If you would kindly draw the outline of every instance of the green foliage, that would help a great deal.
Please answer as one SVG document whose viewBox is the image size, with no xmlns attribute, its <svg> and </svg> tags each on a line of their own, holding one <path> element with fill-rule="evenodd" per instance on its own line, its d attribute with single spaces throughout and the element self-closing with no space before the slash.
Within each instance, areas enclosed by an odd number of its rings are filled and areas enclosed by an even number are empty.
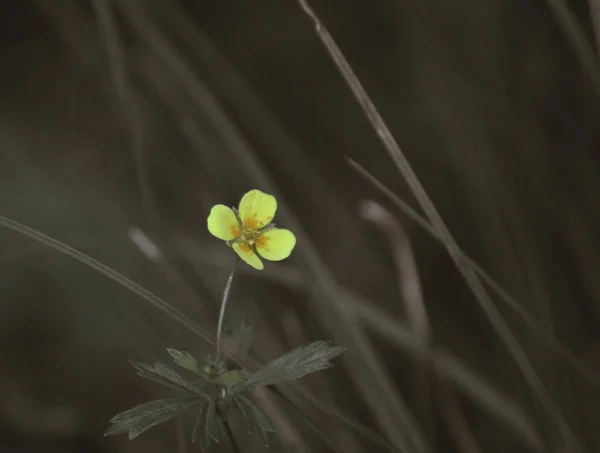
<svg viewBox="0 0 600 453">
<path fill-rule="evenodd" d="M 165 386 L 178 390 L 194 394 L 205 395 L 201 390 L 210 384 L 208 378 L 201 375 L 203 379 L 192 381 L 185 379 L 175 371 L 166 365 L 156 361 L 153 366 L 138 362 L 131 362 L 138 371 L 138 376 L 158 383 Z"/>
<path fill-rule="evenodd" d="M 167 352 L 172 356 L 176 364 L 184 368 L 196 373 L 199 371 L 198 363 L 195 358 L 185 351 L 179 351 L 171 348 L 167 348 Z"/>
<path fill-rule="evenodd" d="M 213 442 L 219 442 L 222 424 L 226 423 L 228 411 L 234 408 L 241 413 L 246 429 L 250 433 L 256 433 L 265 446 L 269 445 L 268 433 L 274 430 L 267 416 L 247 395 L 250 389 L 296 380 L 308 374 L 332 367 L 331 360 L 344 352 L 345 348 L 330 345 L 328 342 L 318 341 L 294 350 L 273 361 L 258 371 L 248 376 L 243 370 L 219 370 L 208 357 L 202 368 L 193 356 L 187 352 L 169 348 L 168 352 L 176 364 L 193 375 L 193 379 L 186 378 L 170 367 L 159 362 L 150 365 L 138 362 L 132 362 L 140 377 L 148 379 L 183 393 L 181 397 L 153 401 L 142 404 L 117 415 L 110 420 L 111 426 L 104 435 L 114 435 L 128 433 L 131 440 L 153 427 L 194 408 L 198 411 L 192 436 L 192 440 L 206 452 Z M 238 330 L 245 345 L 251 342 L 250 329 L 243 320 L 238 325 Z"/>
<path fill-rule="evenodd" d="M 196 421 L 192 436 L 193 442 L 197 443 L 205 452 L 209 450 L 212 441 L 219 442 L 219 420 L 217 416 L 217 401 L 211 400 L 208 404 L 199 411 Z"/>
<path fill-rule="evenodd" d="M 132 440 L 149 429 L 157 425 L 165 422 L 171 419 L 175 416 L 201 403 L 201 399 L 195 398 L 184 397 L 186 398 L 177 398 L 157 400 L 145 403 L 135 407 L 117 415 L 110 420 L 111 426 L 106 432 L 104 436 L 128 433 L 129 440 Z"/>
<path fill-rule="evenodd" d="M 246 381 L 245 373 L 241 370 L 231 370 L 218 375 L 213 379 L 215 383 L 222 385 L 227 385 L 240 384 Z"/>
<path fill-rule="evenodd" d="M 242 414 L 248 432 L 251 433 L 256 431 L 257 432 L 262 443 L 266 446 L 268 446 L 268 432 L 275 431 L 268 418 L 261 409 L 260 409 L 247 398 L 243 396 L 239 395 L 232 398 L 236 407 Z"/>
<path fill-rule="evenodd" d="M 323 341 L 317 341 L 306 346 L 298 348 L 271 362 L 267 365 L 250 376 L 245 382 L 234 387 L 233 392 L 237 392 L 261 386 L 266 386 L 296 380 L 308 374 L 327 369 L 333 366 L 330 361 L 345 351 L 345 348 L 337 346 L 331 346 L 330 343 Z"/>
</svg>

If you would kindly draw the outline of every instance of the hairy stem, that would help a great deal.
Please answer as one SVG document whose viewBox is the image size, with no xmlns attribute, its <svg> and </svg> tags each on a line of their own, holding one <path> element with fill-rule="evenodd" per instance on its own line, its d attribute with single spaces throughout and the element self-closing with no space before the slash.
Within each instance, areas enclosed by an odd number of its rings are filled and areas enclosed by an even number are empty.
<svg viewBox="0 0 600 453">
<path fill-rule="evenodd" d="M 216 344 L 215 365 L 218 366 L 221 360 L 221 348 L 223 328 L 224 319 L 227 305 L 234 276 L 237 268 L 237 264 L 239 260 L 237 258 L 228 277 L 226 285 L 224 290 L 222 299 L 221 303 L 216 336 Z"/>
</svg>

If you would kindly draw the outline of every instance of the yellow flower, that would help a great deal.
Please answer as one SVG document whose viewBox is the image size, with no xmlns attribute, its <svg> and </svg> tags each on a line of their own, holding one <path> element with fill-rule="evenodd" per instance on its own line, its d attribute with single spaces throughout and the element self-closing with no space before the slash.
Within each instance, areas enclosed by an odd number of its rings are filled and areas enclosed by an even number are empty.
<svg viewBox="0 0 600 453">
<path fill-rule="evenodd" d="M 239 206 L 239 210 L 232 209 L 224 205 L 215 205 L 210 212 L 207 222 L 209 232 L 218 238 L 228 242 L 241 259 L 254 268 L 261 270 L 264 266 L 260 258 L 272 261 L 279 261 L 289 257 L 296 243 L 296 237 L 290 230 L 277 228 L 271 223 L 277 210 L 277 203 L 275 198 L 258 190 L 251 190 L 242 197 Z"/>
</svg>

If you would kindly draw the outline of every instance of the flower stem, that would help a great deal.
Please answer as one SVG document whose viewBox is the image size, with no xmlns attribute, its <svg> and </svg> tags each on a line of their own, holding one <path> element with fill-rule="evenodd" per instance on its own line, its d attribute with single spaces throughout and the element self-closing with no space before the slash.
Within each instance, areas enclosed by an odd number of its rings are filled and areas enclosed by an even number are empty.
<svg viewBox="0 0 600 453">
<path fill-rule="evenodd" d="M 236 271 L 237 265 L 239 258 L 237 258 L 230 273 L 227 280 L 226 286 L 225 286 L 221 303 L 219 316 L 217 328 L 216 341 L 216 351 L 215 358 L 214 362 L 216 366 L 219 366 L 221 359 L 221 346 L 222 340 L 223 326 L 226 309 L 233 280 Z"/>
</svg>

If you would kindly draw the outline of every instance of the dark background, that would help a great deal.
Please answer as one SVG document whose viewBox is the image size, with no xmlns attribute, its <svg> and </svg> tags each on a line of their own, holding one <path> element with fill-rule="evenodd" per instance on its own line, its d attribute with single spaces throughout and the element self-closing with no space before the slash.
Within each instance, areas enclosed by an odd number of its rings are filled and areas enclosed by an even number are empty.
<svg viewBox="0 0 600 453">
<path fill-rule="evenodd" d="M 295 0 L 104 1 L 12 0 L 0 5 L 0 215 L 68 244 L 154 292 L 208 330 L 215 329 L 219 295 L 234 257 L 204 227 L 212 204 L 234 205 L 251 187 L 274 193 L 287 211 L 275 220 L 298 229 L 298 246 L 291 258 L 260 273 L 246 270 L 235 280 L 231 311 L 244 312 L 257 327 L 255 354 L 263 362 L 301 344 L 329 338 L 350 348 L 336 368 L 300 381 L 315 398 L 309 403 L 284 386 L 295 406 L 270 395 L 270 412 L 279 422 L 273 450 L 292 443 L 301 451 L 402 451 L 397 438 L 407 439 L 409 451 L 419 451 L 417 430 L 431 451 L 536 452 L 518 433 L 527 424 L 540 436 L 537 451 L 576 451 L 561 444 L 561 430 L 567 427 L 584 451 L 598 451 L 598 385 L 581 371 L 583 364 L 594 372 L 599 365 L 597 329 L 600 306 L 599 202 L 600 72 L 590 5 L 585 1 L 384 1 L 316 0 L 311 3 L 352 65 L 460 246 L 512 296 L 536 324 L 534 329 L 495 295 L 493 301 L 533 365 L 563 426 L 522 376 L 509 349 L 502 342 L 441 245 L 346 163 L 350 156 L 417 211 L 419 206 Z M 210 346 L 138 296 L 98 272 L 21 233 L 0 229 L 0 449 L 11 452 L 187 452 L 199 447 L 188 445 L 185 422 L 170 422 L 128 443 L 125 436 L 102 438 L 110 416 L 168 392 L 136 377 L 127 360 L 167 359 L 165 347 L 177 347 L 201 355 L 211 352 Z M 447 351 L 525 415 L 525 423 L 500 404 L 477 404 L 479 387 L 455 388 L 413 379 L 422 363 L 383 333 L 377 322 L 366 323 L 344 296 L 406 326 L 401 284 L 407 276 L 398 271 L 394 257 L 397 242 L 358 214 L 358 202 L 373 199 L 391 211 L 411 240 L 436 347 Z M 160 246 L 165 260 L 149 261 L 128 236 L 132 228 L 141 228 Z M 411 424 L 394 412 L 394 401 L 405 401 Z M 566 357 L 548 337 L 561 341 L 574 355 Z M 359 349 L 353 336 L 357 328 L 368 349 Z M 475 438 L 480 450 L 463 442 L 465 436 Z M 325 292 L 334 280 L 343 291 Z"/>
</svg>

